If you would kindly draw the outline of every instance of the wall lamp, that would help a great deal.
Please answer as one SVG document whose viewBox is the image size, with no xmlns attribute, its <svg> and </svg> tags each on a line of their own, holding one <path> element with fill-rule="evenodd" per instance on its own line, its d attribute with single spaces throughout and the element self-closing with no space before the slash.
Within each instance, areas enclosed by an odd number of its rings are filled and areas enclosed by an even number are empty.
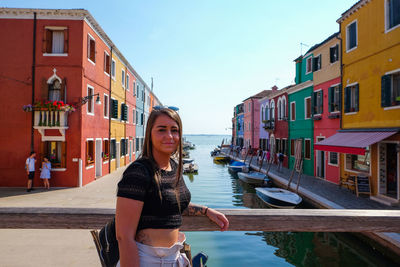
<svg viewBox="0 0 400 267">
<path fill-rule="evenodd" d="M 99 105 L 101 104 L 99 93 L 97 93 L 95 94 L 86 96 L 81 99 L 80 104 L 83 105 L 85 104 L 91 99 L 95 96 L 97 96 L 95 103 Z"/>
</svg>

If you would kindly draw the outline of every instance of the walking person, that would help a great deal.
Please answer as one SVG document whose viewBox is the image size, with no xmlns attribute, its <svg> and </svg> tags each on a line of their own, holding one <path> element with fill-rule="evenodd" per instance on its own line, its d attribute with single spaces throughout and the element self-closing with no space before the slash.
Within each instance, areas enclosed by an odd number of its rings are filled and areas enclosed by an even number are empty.
<svg viewBox="0 0 400 267">
<path fill-rule="evenodd" d="M 282 166 L 284 159 L 285 156 L 284 155 L 280 150 L 277 156 L 278 158 L 278 171 L 280 172 L 282 168 Z"/>
<path fill-rule="evenodd" d="M 150 267 L 157 266 L 174 267 L 189 266 L 189 261 L 185 254 L 179 253 L 185 240 L 185 234 L 179 231 L 182 221 L 182 214 L 201 216 L 205 216 L 218 225 L 221 231 L 227 230 L 229 225 L 227 218 L 221 213 L 211 208 L 190 203 L 191 196 L 182 176 L 182 124 L 178 113 L 169 108 L 159 107 L 154 107 L 147 121 L 145 138 L 141 156 L 126 169 L 121 180 L 118 184 L 116 211 L 116 234 L 118 239 L 120 260 L 116 266 L 143 266 Z"/>
<path fill-rule="evenodd" d="M 268 164 L 272 163 L 270 162 L 271 158 L 271 154 L 269 150 L 267 150 L 266 153 L 266 159 Z"/>
<path fill-rule="evenodd" d="M 35 156 L 36 158 L 36 154 L 33 150 L 30 154 L 30 155 L 26 160 L 25 168 L 27 173 L 28 180 L 27 187 L 27 192 L 29 192 L 33 190 L 33 182 L 35 174 L 35 165 L 36 161 Z"/>
<path fill-rule="evenodd" d="M 46 189 L 50 189 L 49 179 L 51 178 L 51 173 L 50 175 L 51 167 L 51 163 L 47 157 L 45 156 L 43 159 L 41 172 L 40 177 L 43 180 L 44 186 Z"/>
</svg>

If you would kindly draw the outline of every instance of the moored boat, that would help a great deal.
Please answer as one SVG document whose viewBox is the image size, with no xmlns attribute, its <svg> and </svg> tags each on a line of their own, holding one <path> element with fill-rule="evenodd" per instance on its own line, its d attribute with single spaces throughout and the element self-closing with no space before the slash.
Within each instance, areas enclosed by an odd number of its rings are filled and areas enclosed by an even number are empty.
<svg viewBox="0 0 400 267">
<path fill-rule="evenodd" d="M 198 173 L 198 165 L 194 163 L 187 163 L 183 164 L 183 173 Z"/>
<path fill-rule="evenodd" d="M 248 169 L 245 163 L 241 161 L 233 161 L 229 164 L 228 168 L 230 171 L 235 172 L 243 172 L 247 169 Z"/>
<path fill-rule="evenodd" d="M 302 199 L 299 195 L 293 192 L 284 189 L 278 188 L 268 188 L 258 187 L 254 189 L 256 189 L 256 193 L 259 198 L 268 205 L 272 207 L 279 208 L 294 208 L 301 203 Z"/>
<path fill-rule="evenodd" d="M 183 164 L 190 163 L 194 162 L 194 159 L 190 158 L 183 158 L 182 160 Z"/>
<path fill-rule="evenodd" d="M 237 173 L 239 178 L 240 179 L 245 182 L 251 184 L 260 185 L 264 183 L 265 182 L 263 181 L 268 179 L 266 175 L 262 173 L 253 171 L 251 171 L 247 173 L 245 172 L 239 172 Z"/>
</svg>

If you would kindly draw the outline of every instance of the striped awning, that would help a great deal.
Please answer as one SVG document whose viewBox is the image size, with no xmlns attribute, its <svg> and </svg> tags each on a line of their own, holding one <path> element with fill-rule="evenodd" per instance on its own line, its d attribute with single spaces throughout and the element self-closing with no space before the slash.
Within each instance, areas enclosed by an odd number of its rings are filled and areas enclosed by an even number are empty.
<svg viewBox="0 0 400 267">
<path fill-rule="evenodd" d="M 357 131 L 353 132 L 339 132 L 330 137 L 323 140 L 319 142 L 315 143 L 314 148 L 316 150 L 328 151 L 333 152 L 362 155 L 365 154 L 366 150 L 365 148 L 369 146 L 387 138 L 397 133 L 397 131 Z"/>
</svg>

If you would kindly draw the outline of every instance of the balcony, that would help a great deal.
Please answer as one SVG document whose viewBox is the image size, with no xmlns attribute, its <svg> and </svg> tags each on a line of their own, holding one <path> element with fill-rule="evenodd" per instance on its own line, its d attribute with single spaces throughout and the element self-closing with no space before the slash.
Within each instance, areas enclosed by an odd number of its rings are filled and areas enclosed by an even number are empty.
<svg viewBox="0 0 400 267">
<path fill-rule="evenodd" d="M 275 125 L 275 121 L 273 120 L 265 120 L 267 121 L 263 121 L 264 125 L 263 128 L 267 130 L 274 130 Z"/>
<path fill-rule="evenodd" d="M 65 130 L 68 129 L 68 112 L 61 110 L 56 111 L 44 110 L 35 110 L 34 113 L 34 126 L 33 128 L 38 130 L 42 137 L 42 141 L 65 141 Z"/>
</svg>

